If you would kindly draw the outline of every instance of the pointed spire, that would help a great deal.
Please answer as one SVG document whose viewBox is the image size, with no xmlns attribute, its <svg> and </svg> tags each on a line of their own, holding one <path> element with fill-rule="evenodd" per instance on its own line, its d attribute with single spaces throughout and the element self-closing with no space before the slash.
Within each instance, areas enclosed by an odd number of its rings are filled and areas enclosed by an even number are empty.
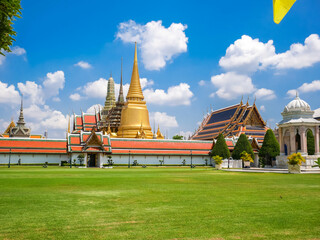
<svg viewBox="0 0 320 240">
<path fill-rule="evenodd" d="M 67 133 L 70 133 L 70 115 L 68 115 L 68 128 Z"/>
<path fill-rule="evenodd" d="M 296 92 L 296 98 L 299 98 L 299 94 L 297 89 Z"/>
<path fill-rule="evenodd" d="M 123 103 L 124 103 L 123 88 L 123 74 L 122 76 L 123 72 L 123 58 L 121 58 L 121 72 L 120 87 L 118 99 L 118 102 Z"/>
<path fill-rule="evenodd" d="M 25 125 L 23 113 L 23 93 L 21 96 L 21 105 L 19 119 L 17 123 L 17 125 L 22 126 L 23 124 L 23 126 Z"/>
<path fill-rule="evenodd" d="M 128 93 L 126 99 L 129 100 L 135 100 L 142 101 L 144 98 L 141 87 L 140 82 L 139 74 L 138 69 L 137 50 L 137 43 L 135 43 L 135 48 L 134 61 L 133 68 L 130 85 Z"/>
</svg>

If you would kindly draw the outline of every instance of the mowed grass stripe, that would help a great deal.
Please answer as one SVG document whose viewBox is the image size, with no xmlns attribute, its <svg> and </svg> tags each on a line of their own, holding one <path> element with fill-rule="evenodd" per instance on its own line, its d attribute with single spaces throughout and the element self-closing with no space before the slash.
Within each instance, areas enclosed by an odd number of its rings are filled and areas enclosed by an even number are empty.
<svg viewBox="0 0 320 240">
<path fill-rule="evenodd" d="M 207 168 L 145 168 L 84 169 L 51 167 L 45 169 L 38 167 L 24 167 L 14 166 L 9 169 L 4 167 L 0 167 L 0 239 L 219 239 L 317 239 L 320 235 L 320 176 L 313 174 L 294 175 L 267 173 L 237 173 L 217 171 Z"/>
</svg>

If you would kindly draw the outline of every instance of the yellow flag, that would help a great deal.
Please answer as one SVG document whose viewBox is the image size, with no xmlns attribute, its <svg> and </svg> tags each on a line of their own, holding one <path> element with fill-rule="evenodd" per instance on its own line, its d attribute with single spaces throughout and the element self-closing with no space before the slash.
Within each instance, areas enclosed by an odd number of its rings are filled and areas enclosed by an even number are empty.
<svg viewBox="0 0 320 240">
<path fill-rule="evenodd" d="M 279 24 L 284 17 L 290 9 L 295 2 L 297 0 L 273 0 L 273 4 L 274 22 L 278 24 Z"/>
</svg>

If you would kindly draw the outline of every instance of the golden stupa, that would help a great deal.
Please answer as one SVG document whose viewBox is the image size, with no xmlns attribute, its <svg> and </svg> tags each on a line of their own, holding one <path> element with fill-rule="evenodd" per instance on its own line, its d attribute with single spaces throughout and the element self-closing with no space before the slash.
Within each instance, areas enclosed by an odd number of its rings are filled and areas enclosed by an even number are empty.
<svg viewBox="0 0 320 240">
<path fill-rule="evenodd" d="M 140 131 L 142 128 L 144 133 L 144 138 L 151 139 L 153 138 L 153 135 L 149 121 L 149 115 L 147 107 L 144 98 L 141 87 L 138 69 L 137 52 L 137 44 L 135 44 L 135 49 L 133 69 L 132 74 L 131 81 L 128 93 L 126 97 L 126 102 L 122 110 L 120 126 L 117 134 L 118 138 L 136 138 L 141 134 Z"/>
</svg>

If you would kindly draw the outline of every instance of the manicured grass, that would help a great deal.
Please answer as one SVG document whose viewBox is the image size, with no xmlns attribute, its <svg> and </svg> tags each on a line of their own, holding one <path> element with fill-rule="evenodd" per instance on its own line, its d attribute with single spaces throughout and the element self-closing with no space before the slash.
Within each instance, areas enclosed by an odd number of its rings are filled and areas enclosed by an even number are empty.
<svg viewBox="0 0 320 240">
<path fill-rule="evenodd" d="M 320 239 L 320 175 L 305 174 L 297 175 L 266 173 L 237 173 L 218 171 L 208 168 L 145 168 L 86 169 L 50 167 L 45 169 L 41 167 L 14 167 L 10 168 L 0 167 L 0 239 Z"/>
</svg>

